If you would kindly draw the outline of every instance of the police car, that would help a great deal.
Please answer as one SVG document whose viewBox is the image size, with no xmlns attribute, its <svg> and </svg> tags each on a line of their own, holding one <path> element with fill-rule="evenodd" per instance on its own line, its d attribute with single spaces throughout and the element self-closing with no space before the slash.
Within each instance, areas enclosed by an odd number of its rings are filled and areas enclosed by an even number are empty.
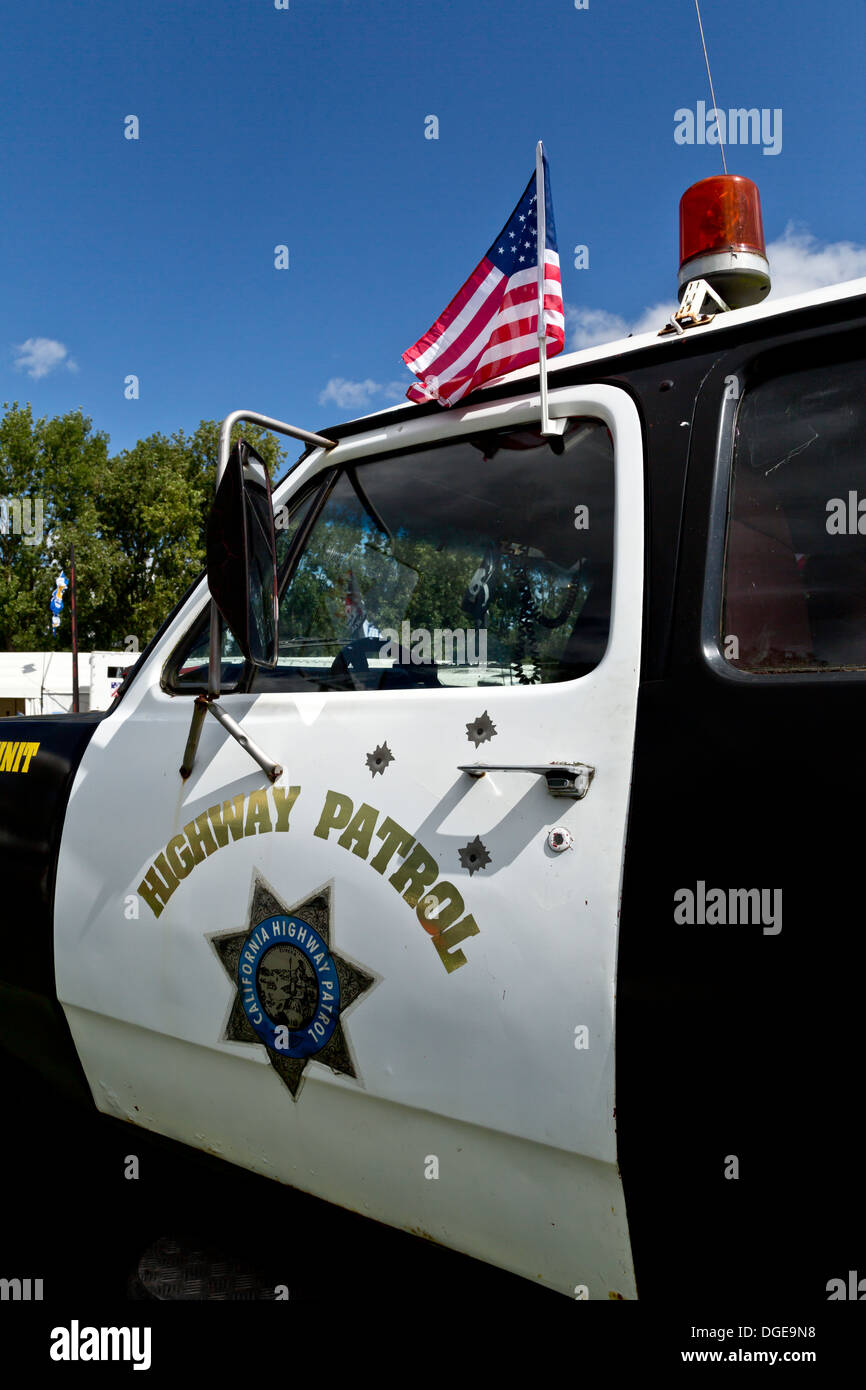
<svg viewBox="0 0 866 1390">
<path fill-rule="evenodd" d="M 83 1072 L 95 1108 L 581 1299 L 668 1298 L 689 1288 L 794 1291 L 817 1297 L 863 1248 L 856 1154 L 863 956 L 860 882 L 866 652 L 866 280 L 764 304 L 769 279 L 748 190 L 725 204 L 709 179 L 686 195 L 680 315 L 654 333 L 559 357 L 549 365 L 549 433 L 540 433 L 538 369 L 516 371 L 446 412 L 435 402 L 398 407 L 313 434 L 245 409 L 225 419 L 207 569 L 149 644 L 107 714 L 6 720 L 0 726 L 0 859 L 7 906 L 0 974 L 2 1044 L 52 1074 Z M 307 445 L 272 497 L 266 468 L 231 428 L 251 420 Z"/>
</svg>

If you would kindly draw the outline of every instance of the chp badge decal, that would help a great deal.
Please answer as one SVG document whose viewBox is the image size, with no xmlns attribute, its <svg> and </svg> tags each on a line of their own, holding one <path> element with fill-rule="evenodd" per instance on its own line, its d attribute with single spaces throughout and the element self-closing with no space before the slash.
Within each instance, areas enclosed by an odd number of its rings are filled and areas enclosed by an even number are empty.
<svg viewBox="0 0 866 1390">
<path fill-rule="evenodd" d="M 334 1073 L 359 1078 L 342 1016 L 379 978 L 354 963 L 331 946 L 332 886 L 330 882 L 290 908 L 283 904 L 260 874 L 253 877 L 247 929 L 210 935 L 209 939 L 236 990 L 222 1039 L 264 1046 L 270 1062 L 296 1101 L 301 1089 L 306 1066 L 311 1059 L 330 1067 Z"/>
</svg>

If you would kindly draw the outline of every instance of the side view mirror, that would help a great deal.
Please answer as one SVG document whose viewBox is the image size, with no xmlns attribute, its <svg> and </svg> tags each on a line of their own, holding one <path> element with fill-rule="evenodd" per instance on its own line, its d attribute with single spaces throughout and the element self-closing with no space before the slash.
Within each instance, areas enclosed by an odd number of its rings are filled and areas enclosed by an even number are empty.
<svg viewBox="0 0 866 1390">
<path fill-rule="evenodd" d="M 208 693 L 195 698 L 180 776 L 187 780 L 193 771 L 202 728 L 208 710 L 274 782 L 284 769 L 265 753 L 220 704 L 220 616 L 225 621 L 248 661 L 261 666 L 276 666 L 278 653 L 278 603 L 274 523 L 268 467 L 244 439 L 230 452 L 231 431 L 237 422 L 245 421 L 323 449 L 335 449 L 336 442 L 256 412 L 237 410 L 224 417 L 220 432 L 216 498 L 207 521 L 206 548 L 208 586 L 211 594 Z"/>
<path fill-rule="evenodd" d="M 274 668 L 278 657 L 278 613 L 276 549 L 270 480 L 266 463 L 243 438 L 232 448 L 208 518 L 206 533 L 206 555 L 208 586 L 213 600 L 246 659 L 257 666 Z"/>
</svg>

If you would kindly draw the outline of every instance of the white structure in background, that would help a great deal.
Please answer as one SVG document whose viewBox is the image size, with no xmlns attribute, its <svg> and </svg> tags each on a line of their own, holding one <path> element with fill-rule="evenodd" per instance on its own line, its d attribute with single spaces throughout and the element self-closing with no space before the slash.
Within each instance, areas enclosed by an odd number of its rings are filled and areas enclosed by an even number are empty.
<svg viewBox="0 0 866 1390">
<path fill-rule="evenodd" d="M 70 652 L 44 651 L 40 652 L 0 652 L 0 717 L 17 714 L 33 715 L 65 713 L 72 709 L 72 656 Z M 81 712 L 108 709 L 127 668 L 137 660 L 138 653 L 101 651 L 80 652 L 78 656 L 79 706 Z"/>
</svg>

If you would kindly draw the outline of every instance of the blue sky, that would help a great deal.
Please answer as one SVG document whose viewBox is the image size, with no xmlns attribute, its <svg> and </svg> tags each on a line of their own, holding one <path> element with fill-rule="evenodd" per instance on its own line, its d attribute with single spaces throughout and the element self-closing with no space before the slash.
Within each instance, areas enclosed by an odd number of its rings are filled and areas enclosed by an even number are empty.
<svg viewBox="0 0 866 1390">
<path fill-rule="evenodd" d="M 693 0 L 531 0 L 294 0 L 278 11 L 273 0 L 55 0 L 30 5 L 2 0 L 0 68 L 0 266 L 0 401 L 31 401 L 38 416 L 82 407 L 118 450 L 155 431 L 172 432 L 244 405 L 314 429 L 401 399 L 409 378 L 400 357 L 448 303 L 505 222 L 533 169 L 535 140 L 543 138 L 549 159 L 571 348 L 642 326 L 676 296 L 678 198 L 690 183 L 722 170 L 717 146 L 676 144 L 674 111 L 710 101 Z M 728 168 L 758 182 L 778 290 L 787 292 L 866 274 L 866 103 L 862 94 L 866 39 L 865 0 L 701 0 L 718 106 L 781 110 L 781 150 L 765 155 L 760 144 L 728 147 Z M 577 244 L 589 248 L 589 269 L 572 267 Z M 124 380 L 139 377 L 139 399 L 124 399 Z M 289 247 L 289 269 L 274 268 L 277 245 Z M 128 115 L 139 117 L 139 140 L 123 136 Z M 438 139 L 425 139 L 425 117 L 438 116 Z"/>
</svg>

